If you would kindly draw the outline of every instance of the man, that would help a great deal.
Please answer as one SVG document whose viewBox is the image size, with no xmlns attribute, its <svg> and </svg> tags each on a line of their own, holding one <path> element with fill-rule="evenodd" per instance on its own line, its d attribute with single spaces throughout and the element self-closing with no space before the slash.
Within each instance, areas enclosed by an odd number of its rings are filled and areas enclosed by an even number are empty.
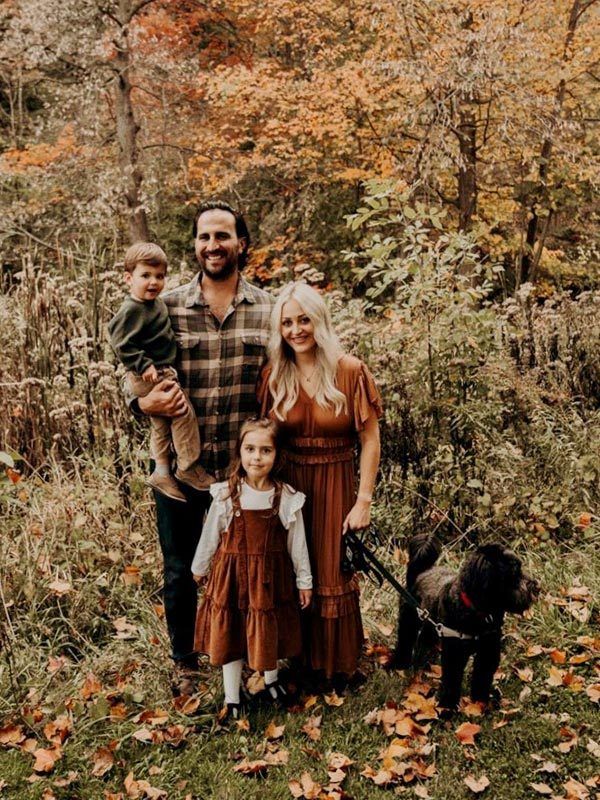
<svg viewBox="0 0 600 800">
<path fill-rule="evenodd" d="M 241 422 L 257 412 L 255 389 L 259 372 L 265 360 L 269 318 L 273 300 L 269 294 L 249 283 L 241 274 L 246 263 L 250 237 L 244 218 L 225 202 L 213 201 L 200 204 L 195 217 L 193 229 L 196 257 L 201 270 L 192 281 L 163 295 L 178 345 L 177 368 L 181 385 L 187 392 L 197 415 L 202 445 L 200 464 L 220 481 L 225 478 Z M 164 595 L 165 613 L 176 669 L 176 691 L 187 694 L 193 691 L 198 662 L 193 643 L 198 591 L 191 572 L 191 564 L 200 535 L 203 517 L 211 499 L 209 492 L 196 492 L 182 485 L 188 503 L 176 502 L 155 492 L 159 538 L 164 560 Z M 172 417 L 184 413 L 185 399 L 181 389 L 172 381 L 162 381 L 145 397 L 137 399 L 139 411 L 145 414 Z"/>
</svg>

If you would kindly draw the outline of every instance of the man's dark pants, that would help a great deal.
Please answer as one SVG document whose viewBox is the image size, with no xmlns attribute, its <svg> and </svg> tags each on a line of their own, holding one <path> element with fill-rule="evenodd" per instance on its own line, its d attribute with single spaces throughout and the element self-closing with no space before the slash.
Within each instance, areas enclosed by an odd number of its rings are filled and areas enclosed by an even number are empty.
<svg viewBox="0 0 600 800">
<path fill-rule="evenodd" d="M 181 486 L 188 499 L 187 504 L 170 499 L 154 491 L 156 508 L 159 539 L 164 561 L 164 586 L 163 593 L 166 621 L 172 649 L 172 656 L 177 665 L 194 668 L 197 664 L 197 656 L 194 650 L 194 634 L 197 605 L 197 587 L 191 572 L 191 565 L 201 533 L 204 516 L 211 502 L 210 492 L 198 492 Z"/>
</svg>

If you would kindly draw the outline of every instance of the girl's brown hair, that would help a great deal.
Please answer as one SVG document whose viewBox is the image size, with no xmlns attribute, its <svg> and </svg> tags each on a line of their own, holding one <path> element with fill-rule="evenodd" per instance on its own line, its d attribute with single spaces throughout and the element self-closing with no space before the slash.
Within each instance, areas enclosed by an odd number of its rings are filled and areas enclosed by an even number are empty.
<svg viewBox="0 0 600 800">
<path fill-rule="evenodd" d="M 284 461 L 283 453 L 281 445 L 281 437 L 279 425 L 273 420 L 266 418 L 253 417 L 246 420 L 240 428 L 236 445 L 236 454 L 231 466 L 228 480 L 229 496 L 234 504 L 239 499 L 241 492 L 241 480 L 247 476 L 241 461 L 241 450 L 245 436 L 250 432 L 264 430 L 270 433 L 276 453 L 275 461 L 270 476 L 275 488 L 275 493 L 273 499 L 273 515 L 278 515 L 284 482 L 279 477 Z"/>
</svg>

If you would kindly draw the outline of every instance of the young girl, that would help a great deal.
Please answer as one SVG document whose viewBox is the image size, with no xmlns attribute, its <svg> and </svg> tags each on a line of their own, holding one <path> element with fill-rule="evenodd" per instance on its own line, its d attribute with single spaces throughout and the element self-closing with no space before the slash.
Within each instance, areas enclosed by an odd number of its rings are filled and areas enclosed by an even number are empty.
<svg viewBox="0 0 600 800">
<path fill-rule="evenodd" d="M 195 648 L 200 652 L 209 653 L 211 664 L 222 665 L 227 717 L 239 718 L 241 677 L 244 660 L 252 669 L 264 672 L 266 695 L 276 701 L 285 700 L 286 691 L 278 681 L 277 659 L 300 655 L 301 649 L 300 616 L 293 578 L 295 572 L 300 609 L 308 608 L 312 594 L 312 578 L 301 511 L 306 497 L 277 478 L 281 465 L 278 425 L 269 419 L 251 419 L 242 424 L 237 445 L 237 455 L 228 481 L 210 486 L 213 499 L 192 564 L 192 571 L 197 582 L 203 583 L 210 570 L 205 595 L 196 617 Z"/>
</svg>

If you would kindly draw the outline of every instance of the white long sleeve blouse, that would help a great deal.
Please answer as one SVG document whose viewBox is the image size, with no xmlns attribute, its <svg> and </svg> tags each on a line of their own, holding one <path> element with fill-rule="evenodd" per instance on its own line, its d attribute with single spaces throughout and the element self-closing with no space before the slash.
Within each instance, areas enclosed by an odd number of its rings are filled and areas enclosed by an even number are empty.
<svg viewBox="0 0 600 800">
<path fill-rule="evenodd" d="M 312 589 L 312 576 L 306 540 L 302 509 L 306 498 L 302 492 L 294 491 L 285 483 L 281 496 L 279 512 L 280 519 L 287 532 L 287 549 L 293 565 L 298 589 Z M 229 528 L 233 515 L 233 508 L 227 481 L 211 484 L 210 491 L 213 498 L 192 563 L 192 573 L 197 576 L 208 575 L 212 560 L 219 544 L 221 535 Z M 243 510 L 261 510 L 271 508 L 275 489 L 264 491 L 254 489 L 242 480 L 240 499 L 240 505 Z"/>
</svg>

